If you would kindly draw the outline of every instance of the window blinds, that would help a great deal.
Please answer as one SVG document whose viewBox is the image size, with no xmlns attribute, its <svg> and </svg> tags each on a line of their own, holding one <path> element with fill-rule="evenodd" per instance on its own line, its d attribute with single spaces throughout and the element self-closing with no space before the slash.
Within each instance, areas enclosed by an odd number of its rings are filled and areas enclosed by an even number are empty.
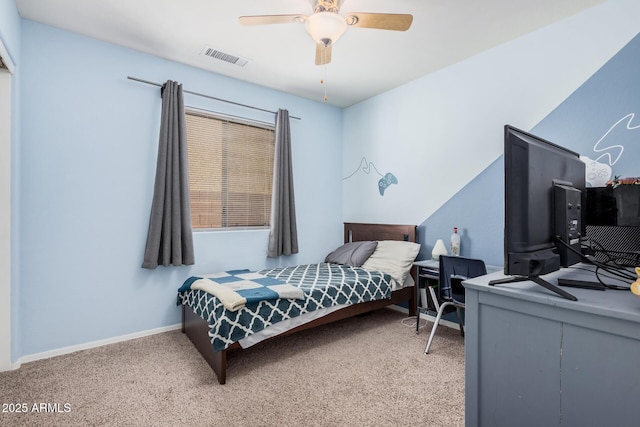
<svg viewBox="0 0 640 427">
<path fill-rule="evenodd" d="M 275 136 L 274 129 L 253 124 L 243 123 L 199 112 L 186 111 L 186 120 L 192 224 L 193 229 L 245 227 L 264 227 L 269 226 L 271 203 L 273 164 Z"/>
</svg>

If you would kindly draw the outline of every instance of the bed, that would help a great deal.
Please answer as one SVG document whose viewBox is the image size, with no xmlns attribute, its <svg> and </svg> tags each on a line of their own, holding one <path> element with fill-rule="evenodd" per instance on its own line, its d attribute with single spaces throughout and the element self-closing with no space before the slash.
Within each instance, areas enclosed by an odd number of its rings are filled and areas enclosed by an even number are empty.
<svg viewBox="0 0 640 427">
<path fill-rule="evenodd" d="M 363 267 L 341 264 L 344 253 L 335 256 L 328 262 L 263 270 L 256 272 L 240 270 L 225 272 L 225 276 L 245 276 L 249 274 L 302 289 L 305 297 L 296 299 L 279 299 L 268 302 L 247 302 L 238 308 L 229 306 L 229 299 L 223 302 L 205 290 L 210 281 L 222 280 L 207 275 L 188 278 L 178 292 L 178 303 L 182 308 L 182 330 L 214 371 L 220 384 L 226 384 L 228 354 L 240 353 L 242 349 L 257 343 L 361 314 L 393 304 L 408 303 L 409 316 L 415 315 L 416 310 L 415 289 L 415 268 L 401 276 L 381 258 L 383 242 L 388 253 L 389 248 L 408 247 L 410 253 L 404 256 L 403 269 L 407 266 L 406 262 L 415 249 L 416 256 L 420 245 L 406 245 L 398 242 L 416 242 L 416 225 L 344 223 L 344 245 L 327 256 L 327 260 L 346 247 L 358 245 L 359 257 L 366 259 Z M 372 254 L 362 254 L 363 247 L 369 242 L 374 242 L 378 245 Z M 341 291 L 331 291 L 319 285 L 325 278 L 332 286 L 340 286 Z M 266 307 L 274 308 L 269 315 L 263 313 Z M 258 324 L 257 331 L 249 330 Z M 385 271 L 376 269 L 381 265 Z M 204 284 L 199 287 L 193 284 Z"/>
</svg>

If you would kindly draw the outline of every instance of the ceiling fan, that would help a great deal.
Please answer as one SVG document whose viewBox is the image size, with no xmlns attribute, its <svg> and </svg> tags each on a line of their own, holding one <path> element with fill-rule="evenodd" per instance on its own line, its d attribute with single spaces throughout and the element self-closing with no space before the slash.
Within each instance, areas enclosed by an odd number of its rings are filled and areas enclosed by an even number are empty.
<svg viewBox="0 0 640 427">
<path fill-rule="evenodd" d="M 312 14 L 308 16 L 301 14 L 271 15 L 241 16 L 239 20 L 242 25 L 260 25 L 271 24 L 304 23 L 307 31 L 316 43 L 316 54 L 315 61 L 316 65 L 328 64 L 331 60 L 331 51 L 332 47 L 342 35 L 348 27 L 354 27 L 401 31 L 406 31 L 412 25 L 413 15 L 407 14 L 370 13 L 353 12 L 343 16 L 338 13 L 342 0 L 317 0 Z"/>
</svg>

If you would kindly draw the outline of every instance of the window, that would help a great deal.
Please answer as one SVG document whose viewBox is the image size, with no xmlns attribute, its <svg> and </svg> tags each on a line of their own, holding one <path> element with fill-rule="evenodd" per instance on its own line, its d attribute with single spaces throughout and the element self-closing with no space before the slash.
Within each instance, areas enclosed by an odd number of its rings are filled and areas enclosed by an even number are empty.
<svg viewBox="0 0 640 427">
<path fill-rule="evenodd" d="M 191 110 L 186 110 L 186 126 L 192 223 L 192 229 L 268 227 L 270 219 L 275 135 L 274 128 L 260 124 L 239 121 Z"/>
</svg>

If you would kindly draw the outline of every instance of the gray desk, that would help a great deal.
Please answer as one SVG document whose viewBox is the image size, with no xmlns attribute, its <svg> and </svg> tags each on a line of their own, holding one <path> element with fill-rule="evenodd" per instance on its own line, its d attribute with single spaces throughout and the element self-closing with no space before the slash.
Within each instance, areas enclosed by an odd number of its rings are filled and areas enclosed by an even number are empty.
<svg viewBox="0 0 640 427">
<path fill-rule="evenodd" d="M 529 281 L 488 287 L 489 280 L 505 277 L 501 272 L 464 281 L 466 292 L 466 391 L 465 414 L 466 426 L 581 426 L 640 426 L 640 298 L 627 291 L 563 288 L 577 297 L 577 302 L 566 300 Z M 555 285 L 558 277 L 593 280 L 593 275 L 570 267 L 543 277 Z"/>
</svg>

